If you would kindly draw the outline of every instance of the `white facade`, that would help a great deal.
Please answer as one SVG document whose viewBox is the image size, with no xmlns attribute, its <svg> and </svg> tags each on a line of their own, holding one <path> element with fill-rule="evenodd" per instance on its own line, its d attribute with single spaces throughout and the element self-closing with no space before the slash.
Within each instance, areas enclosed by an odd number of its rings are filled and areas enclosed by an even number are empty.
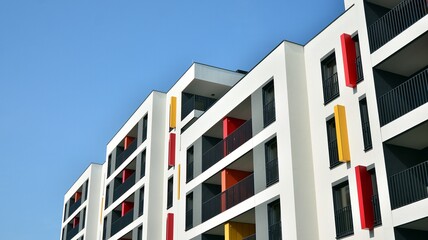
<svg viewBox="0 0 428 240">
<path fill-rule="evenodd" d="M 97 224 L 89 225 L 72 239 L 149 239 L 236 240 L 269 239 L 426 239 L 428 235 L 428 126 L 428 3 L 424 0 L 387 1 L 383 0 L 345 0 L 346 11 L 305 45 L 283 41 L 250 71 L 232 71 L 196 63 L 192 64 L 167 93 L 152 92 L 107 145 L 106 161 L 97 176 L 97 188 L 88 187 L 99 208 L 92 210 L 91 199 L 63 221 L 62 229 L 70 230 L 67 226 L 85 206 L 97 216 Z M 88 169 L 65 196 L 65 204 L 69 203 L 88 177 Z"/>
</svg>

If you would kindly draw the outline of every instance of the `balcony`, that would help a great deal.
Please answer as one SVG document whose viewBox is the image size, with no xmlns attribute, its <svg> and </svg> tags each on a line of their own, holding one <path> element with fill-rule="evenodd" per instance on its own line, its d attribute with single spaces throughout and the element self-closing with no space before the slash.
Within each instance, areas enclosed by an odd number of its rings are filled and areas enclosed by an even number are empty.
<svg viewBox="0 0 428 240">
<path fill-rule="evenodd" d="M 373 209 L 374 215 L 374 226 L 378 226 L 382 224 L 380 208 L 378 195 L 376 194 L 374 195 L 373 195 L 371 200 L 372 200 Z"/>
<path fill-rule="evenodd" d="M 390 192 L 391 204 L 392 210 L 415 202 L 423 199 L 428 198 L 428 161 L 424 162 L 416 165 L 405 170 L 395 174 L 389 177 L 389 186 Z"/>
<path fill-rule="evenodd" d="M 71 239 L 79 233 L 81 229 L 79 229 L 79 226 L 75 226 L 77 227 L 73 228 L 67 232 L 66 239 L 66 240 L 70 240 Z"/>
<path fill-rule="evenodd" d="M 132 154 L 137 148 L 137 139 L 134 139 L 132 143 L 128 146 L 128 148 L 121 153 L 116 157 L 116 162 L 115 169 L 116 169 Z"/>
<path fill-rule="evenodd" d="M 134 172 L 124 181 L 126 182 L 124 182 L 114 189 L 113 199 L 113 203 L 115 201 L 127 191 L 135 184 L 135 172 Z"/>
<path fill-rule="evenodd" d="M 81 206 L 82 199 L 80 197 L 75 203 L 71 204 L 69 208 L 68 217 L 72 215 L 76 210 L 78 208 Z"/>
<path fill-rule="evenodd" d="M 111 230 L 111 236 L 112 236 L 121 230 L 128 225 L 133 221 L 133 209 L 131 209 L 123 216 L 112 223 Z"/>
<path fill-rule="evenodd" d="M 402 83 L 390 91 L 384 94 L 378 98 L 378 102 L 379 114 L 381 126 L 383 126 L 407 113 L 428 102 L 428 67 L 406 81 Z"/>
<path fill-rule="evenodd" d="M 193 95 L 192 97 L 182 104 L 181 119 L 182 120 L 187 116 L 194 110 L 205 111 L 209 109 L 217 100 L 217 99 L 210 98 L 197 95 Z"/>
<path fill-rule="evenodd" d="M 339 209 L 335 211 L 335 218 L 336 234 L 336 238 L 342 238 L 346 236 L 354 234 L 353 233 L 353 224 L 351 207 L 350 205 L 343 208 Z"/>
<path fill-rule="evenodd" d="M 242 180 L 229 188 L 206 201 L 202 205 L 202 222 L 203 222 L 238 204 L 254 195 L 254 175 L 252 174 Z"/>
<path fill-rule="evenodd" d="M 242 240 L 256 240 L 256 234 L 253 234 L 249 236 L 243 238 Z"/>
<path fill-rule="evenodd" d="M 390 10 L 380 18 L 378 19 L 368 27 L 368 32 L 371 52 L 374 52 L 392 39 L 408 28 L 420 19 L 424 17 L 428 12 L 428 5 L 425 0 L 404 0 Z"/>
<path fill-rule="evenodd" d="M 281 221 L 278 222 L 274 224 L 270 225 L 268 230 L 269 232 L 269 240 L 278 240 L 282 239 L 281 226 Z"/>
<path fill-rule="evenodd" d="M 252 138 L 252 123 L 251 119 L 244 123 L 232 133 L 224 139 L 219 142 L 214 146 L 205 152 L 202 157 L 202 168 L 204 172 L 206 170 L 235 150 L 250 139 Z"/>
</svg>

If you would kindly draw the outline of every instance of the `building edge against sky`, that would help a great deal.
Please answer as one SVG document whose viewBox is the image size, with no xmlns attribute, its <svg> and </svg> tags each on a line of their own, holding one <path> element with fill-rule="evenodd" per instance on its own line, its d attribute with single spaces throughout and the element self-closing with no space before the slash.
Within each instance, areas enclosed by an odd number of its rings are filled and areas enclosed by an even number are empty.
<svg viewBox="0 0 428 240">
<path fill-rule="evenodd" d="M 346 11 L 305 45 L 283 41 L 249 72 L 228 70 L 197 63 L 192 64 L 167 93 L 153 91 L 107 144 L 105 164 L 91 164 L 65 195 L 60 240 L 175 239 L 208 240 L 301 239 L 427 239 L 428 232 L 428 2 L 424 0 L 345 0 Z"/>
</svg>

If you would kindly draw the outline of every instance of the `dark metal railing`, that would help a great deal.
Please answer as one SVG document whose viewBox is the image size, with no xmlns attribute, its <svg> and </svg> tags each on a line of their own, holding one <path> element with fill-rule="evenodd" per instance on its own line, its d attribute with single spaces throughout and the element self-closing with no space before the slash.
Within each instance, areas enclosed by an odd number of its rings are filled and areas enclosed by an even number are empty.
<svg viewBox="0 0 428 240">
<path fill-rule="evenodd" d="M 191 209 L 186 211 L 186 218 L 185 227 L 186 227 L 185 229 L 186 231 L 192 228 L 193 226 L 193 209 Z"/>
<path fill-rule="evenodd" d="M 268 227 L 269 235 L 269 240 L 280 240 L 282 239 L 281 226 L 281 221 L 278 222 L 273 224 Z"/>
<path fill-rule="evenodd" d="M 428 68 L 427 68 L 383 95 L 378 98 L 378 104 L 380 121 L 382 126 L 413 110 L 418 107 L 428 102 Z"/>
<path fill-rule="evenodd" d="M 194 95 L 182 105 L 182 110 L 181 119 L 183 120 L 188 114 L 194 110 L 206 111 L 207 110 L 218 100 L 216 99 L 210 98 L 197 95 Z"/>
<path fill-rule="evenodd" d="M 252 120 L 250 119 L 244 123 L 227 137 L 219 142 L 214 146 L 205 152 L 202 157 L 202 170 L 204 171 L 235 150 L 247 141 L 252 138 Z"/>
<path fill-rule="evenodd" d="M 269 186 L 277 182 L 278 182 L 279 178 L 278 165 L 278 159 L 273 159 L 271 160 L 266 162 L 266 186 Z"/>
<path fill-rule="evenodd" d="M 79 198 L 75 203 L 71 204 L 69 208 L 68 215 L 67 217 L 71 216 L 76 210 L 76 209 L 80 207 L 82 202 L 82 198 Z"/>
<path fill-rule="evenodd" d="M 372 201 L 374 217 L 374 226 L 378 226 L 382 224 L 380 208 L 378 195 L 376 193 L 374 196 L 373 194 L 371 201 Z"/>
<path fill-rule="evenodd" d="M 229 188 L 206 201 L 202 205 L 202 220 L 203 222 L 238 204 L 254 195 L 254 176 L 255 175 L 251 174 L 234 185 Z"/>
<path fill-rule="evenodd" d="M 79 226 L 75 226 L 77 227 L 73 228 L 67 232 L 66 240 L 70 240 L 71 239 L 80 232 L 81 228 L 80 230 Z"/>
<path fill-rule="evenodd" d="M 187 164 L 186 177 L 186 183 L 190 181 L 194 178 L 194 164 L 195 163 L 191 162 Z"/>
<path fill-rule="evenodd" d="M 324 100 L 324 104 L 326 104 L 334 99 L 339 96 L 339 91 L 338 78 L 337 73 L 334 73 L 333 75 L 324 79 L 323 80 L 323 86 Z"/>
<path fill-rule="evenodd" d="M 275 100 L 273 100 L 268 103 L 266 103 L 263 107 L 263 111 L 264 127 L 268 126 L 269 125 L 276 120 L 275 111 Z"/>
<path fill-rule="evenodd" d="M 427 14 L 428 10 L 428 5 L 425 0 L 404 0 L 397 5 L 371 25 L 368 28 L 368 33 L 370 45 L 371 52 L 375 51 L 409 27 Z"/>
<path fill-rule="evenodd" d="M 111 236 L 112 236 L 121 230 L 128 225 L 133 221 L 133 209 L 131 209 L 123 216 L 112 223 L 111 230 Z"/>
<path fill-rule="evenodd" d="M 390 192 L 391 204 L 392 210 L 415 202 L 423 199 L 428 198 L 428 161 L 419 164 L 400 172 L 393 175 L 389 177 L 389 186 Z"/>
<path fill-rule="evenodd" d="M 371 133 L 369 121 L 367 121 L 362 123 L 363 140 L 364 144 L 364 151 L 366 151 L 372 148 L 372 144 Z"/>
<path fill-rule="evenodd" d="M 115 201 L 121 196 L 135 184 L 135 172 L 134 172 L 124 181 L 126 182 L 124 182 L 114 189 L 113 200 L 114 201 Z"/>
<path fill-rule="evenodd" d="M 251 234 L 253 235 L 250 235 L 246 237 L 245 237 L 241 240 L 256 240 L 256 234 Z"/>
<path fill-rule="evenodd" d="M 342 163 L 342 162 L 339 161 L 338 151 L 337 140 L 335 139 L 328 143 L 329 157 L 330 164 L 330 168 L 332 168 Z"/>
<path fill-rule="evenodd" d="M 116 169 L 132 154 L 137 148 L 137 139 L 138 138 L 134 139 L 132 143 L 128 146 L 128 148 L 118 155 L 116 159 L 116 164 L 115 169 Z"/>
<path fill-rule="evenodd" d="M 339 238 L 347 236 L 353 234 L 353 221 L 352 216 L 351 205 L 350 205 L 343 208 L 335 210 L 335 218 L 336 234 L 336 238 Z"/>
<path fill-rule="evenodd" d="M 357 76 L 357 83 L 359 83 L 364 80 L 363 70 L 362 65 L 361 56 L 357 56 L 355 62 L 356 62 Z"/>
</svg>

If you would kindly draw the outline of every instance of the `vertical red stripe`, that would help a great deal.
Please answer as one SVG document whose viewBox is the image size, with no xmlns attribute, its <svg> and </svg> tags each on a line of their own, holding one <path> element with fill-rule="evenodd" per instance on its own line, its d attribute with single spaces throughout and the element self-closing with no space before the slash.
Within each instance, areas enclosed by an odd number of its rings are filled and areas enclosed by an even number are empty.
<svg viewBox="0 0 428 240">
<path fill-rule="evenodd" d="M 172 133 L 170 133 L 169 142 L 168 160 L 168 165 L 171 166 L 175 166 L 175 156 L 176 138 L 176 134 Z"/>
<path fill-rule="evenodd" d="M 341 38 L 342 57 L 343 57 L 344 70 L 346 83 L 346 86 L 353 88 L 355 88 L 357 84 L 356 85 L 357 79 L 356 54 L 355 43 L 350 35 L 346 34 L 342 34 L 340 38 Z"/>
<path fill-rule="evenodd" d="M 358 197 L 359 205 L 360 217 L 361 225 L 362 229 L 373 229 L 374 225 L 374 214 L 373 205 L 371 201 L 373 194 L 373 190 L 370 173 L 367 171 L 366 167 L 362 166 L 356 166 L 355 169 L 357 184 Z"/>
<path fill-rule="evenodd" d="M 172 213 L 168 213 L 167 215 L 166 232 L 166 240 L 173 240 L 174 223 L 174 214 Z"/>
<path fill-rule="evenodd" d="M 124 139 L 124 150 L 126 150 L 129 146 L 135 139 L 134 137 L 126 136 Z"/>
</svg>

